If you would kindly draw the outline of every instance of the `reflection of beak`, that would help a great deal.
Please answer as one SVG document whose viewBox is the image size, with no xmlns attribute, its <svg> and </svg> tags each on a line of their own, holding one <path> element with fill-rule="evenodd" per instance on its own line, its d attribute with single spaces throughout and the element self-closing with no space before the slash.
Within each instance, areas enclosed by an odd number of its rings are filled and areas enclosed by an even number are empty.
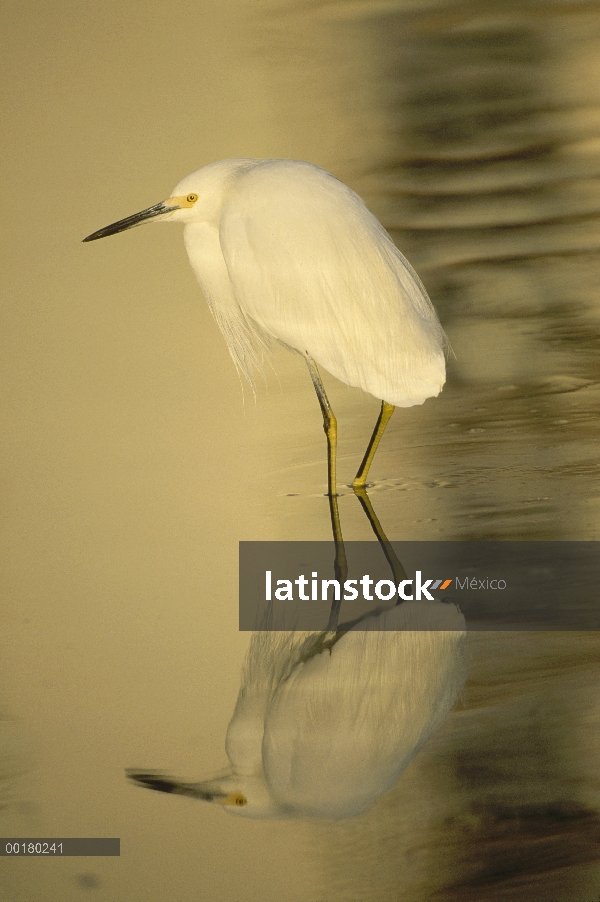
<svg viewBox="0 0 600 902">
<path fill-rule="evenodd" d="M 189 783 L 181 782 L 161 774 L 140 772 L 135 772 L 129 769 L 126 773 L 128 778 L 137 783 L 157 791 L 175 794 L 183 795 L 207 801 L 219 801 L 227 797 L 226 793 L 209 790 L 205 788 L 205 784 Z"/>
<path fill-rule="evenodd" d="M 108 236 L 136 226 L 147 220 L 179 209 L 179 206 L 167 206 L 174 201 L 164 201 L 124 219 L 109 225 L 95 232 L 83 239 L 84 243 Z"/>
</svg>

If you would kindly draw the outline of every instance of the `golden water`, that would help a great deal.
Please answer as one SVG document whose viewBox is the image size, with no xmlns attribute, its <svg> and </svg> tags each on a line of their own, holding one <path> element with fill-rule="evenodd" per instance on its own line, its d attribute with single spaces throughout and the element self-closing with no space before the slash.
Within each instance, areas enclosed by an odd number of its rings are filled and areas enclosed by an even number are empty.
<svg viewBox="0 0 600 902">
<path fill-rule="evenodd" d="M 226 349 L 194 282 L 177 228 L 144 228 L 89 246 L 79 241 L 97 227 L 164 199 L 183 175 L 213 160 L 234 156 L 303 158 L 324 166 L 357 190 L 386 225 L 428 286 L 454 349 L 443 396 L 394 416 L 372 469 L 371 500 L 390 539 L 600 539 L 597 441 L 600 242 L 600 17 L 594 4 L 469 2 L 206 2 L 68 4 L 62 0 L 49 6 L 24 2 L 5 11 L 4 210 L 2 339 L 3 603 L 0 710 L 0 834 L 33 836 L 121 836 L 121 859 L 2 860 L 0 889 L 7 900 L 272 900 L 588 900 L 600 895 L 598 856 L 598 644 L 594 634 L 472 634 L 471 673 L 463 700 L 389 795 L 368 815 L 343 824 L 266 823 L 234 819 L 211 807 L 138 790 L 124 783 L 125 766 L 158 767 L 183 776 L 209 776 L 225 764 L 223 739 L 235 700 L 247 636 L 237 633 L 237 542 L 242 539 L 328 539 L 324 437 L 318 407 L 303 361 L 280 350 L 256 401 L 243 396 Z M 340 480 L 351 481 L 377 414 L 378 401 L 324 377 L 340 429 Z M 346 539 L 372 537 L 356 497 L 344 488 L 339 507 Z"/>
</svg>

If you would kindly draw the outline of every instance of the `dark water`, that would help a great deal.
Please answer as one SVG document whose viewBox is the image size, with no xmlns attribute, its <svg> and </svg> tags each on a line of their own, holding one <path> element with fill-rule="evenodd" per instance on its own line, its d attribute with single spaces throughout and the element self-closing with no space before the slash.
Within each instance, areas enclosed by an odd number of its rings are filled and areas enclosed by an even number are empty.
<svg viewBox="0 0 600 902">
<path fill-rule="evenodd" d="M 592 4 L 493 3 L 417 4 L 370 19 L 372 40 L 381 48 L 381 85 L 389 116 L 389 154 L 370 174 L 385 224 L 418 270 L 434 299 L 456 354 L 443 400 L 426 406 L 404 426 L 397 422 L 395 465 L 411 470 L 416 456 L 427 459 L 427 473 L 375 483 L 370 495 L 393 538 L 504 539 L 598 539 L 598 430 L 600 319 L 599 287 L 600 175 L 600 17 Z M 365 822 L 341 826 L 327 835 L 326 867 L 339 899 L 542 900 L 590 900 L 600 895 L 600 818 L 597 770 L 600 726 L 597 699 L 600 647 L 595 633 L 470 635 L 472 668 L 462 703 L 391 794 Z"/>
</svg>

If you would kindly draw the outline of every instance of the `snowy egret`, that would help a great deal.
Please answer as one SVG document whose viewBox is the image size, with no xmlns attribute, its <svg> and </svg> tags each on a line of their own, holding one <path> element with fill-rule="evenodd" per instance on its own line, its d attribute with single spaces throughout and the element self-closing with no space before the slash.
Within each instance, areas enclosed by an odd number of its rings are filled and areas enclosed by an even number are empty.
<svg viewBox="0 0 600 902">
<path fill-rule="evenodd" d="M 381 612 L 373 612 L 347 631 L 338 631 L 331 641 L 324 632 L 303 638 L 299 634 L 261 631 L 253 633 L 235 711 L 227 731 L 226 750 L 231 766 L 231 774 L 203 782 L 189 783 L 154 772 L 127 771 L 132 780 L 153 789 L 219 803 L 228 811 L 253 818 L 302 817 L 344 819 L 367 812 L 380 796 L 392 788 L 405 767 L 450 710 L 462 688 L 466 674 L 464 618 L 453 604 L 435 602 L 407 602 Z"/>
<path fill-rule="evenodd" d="M 90 241 L 120 232 L 149 220 L 184 222 L 184 238 L 190 262 L 238 369 L 252 384 L 253 372 L 261 368 L 264 352 L 273 340 L 304 355 L 320 403 L 328 447 L 328 487 L 330 496 L 336 495 L 336 460 L 337 424 L 317 368 L 318 363 L 347 385 L 359 387 L 383 401 L 379 418 L 353 485 L 364 486 L 376 449 L 395 406 L 410 407 L 439 394 L 444 383 L 446 339 L 428 295 L 417 274 L 358 196 L 329 173 L 309 163 L 287 160 L 232 159 L 208 165 L 182 180 L 167 200 L 99 230 L 83 240 Z"/>
</svg>

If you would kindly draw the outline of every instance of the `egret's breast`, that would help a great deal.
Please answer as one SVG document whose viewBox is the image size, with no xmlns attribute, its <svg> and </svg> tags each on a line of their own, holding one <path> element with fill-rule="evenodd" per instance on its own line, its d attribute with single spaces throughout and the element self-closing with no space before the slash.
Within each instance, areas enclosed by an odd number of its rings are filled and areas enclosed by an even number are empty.
<svg viewBox="0 0 600 902">
<path fill-rule="evenodd" d="M 199 222 L 186 225 L 184 232 L 184 240 L 190 263 L 205 296 L 210 309 L 223 335 L 233 360 L 238 369 L 252 385 L 254 371 L 262 371 L 262 359 L 264 344 L 263 336 L 242 309 L 232 283 L 228 266 L 222 252 L 218 226 L 211 222 Z"/>
<path fill-rule="evenodd" d="M 184 230 L 184 240 L 190 263 L 198 281 L 210 305 L 220 307 L 226 307 L 233 304 L 235 297 L 220 245 L 218 228 L 215 224 L 207 222 L 187 224 Z"/>
</svg>

